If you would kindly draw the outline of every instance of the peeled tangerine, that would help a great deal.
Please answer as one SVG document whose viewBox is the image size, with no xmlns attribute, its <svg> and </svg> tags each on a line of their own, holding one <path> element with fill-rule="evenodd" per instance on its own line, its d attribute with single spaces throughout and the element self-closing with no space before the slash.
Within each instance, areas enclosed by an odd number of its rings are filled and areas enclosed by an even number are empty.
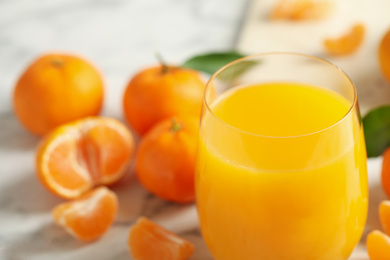
<svg viewBox="0 0 390 260">
<path fill-rule="evenodd" d="M 131 253 L 134 259 L 141 260 L 184 260 L 189 258 L 192 254 L 194 250 L 194 246 L 188 241 L 167 230 L 144 217 L 140 217 L 137 221 L 131 228 L 129 233 L 128 244 Z"/>
<path fill-rule="evenodd" d="M 375 230 L 368 234 L 367 238 L 366 243 L 368 254 L 371 260 L 389 260 L 390 258 L 390 237 L 383 233 L 377 230 Z"/>
<path fill-rule="evenodd" d="M 55 207 L 52 212 L 53 217 L 56 223 L 61 226 L 69 233 L 76 238 L 83 241 L 90 241 L 98 238 L 104 234 L 112 224 L 116 216 L 118 208 L 118 203 L 116 194 L 104 187 L 99 187 L 85 194 L 79 198 L 73 201 L 61 204 Z"/>
<path fill-rule="evenodd" d="M 134 150 L 134 142 L 132 134 L 124 124 L 114 119 L 99 117 L 91 117 L 58 127 L 42 141 L 36 153 L 36 168 L 37 174 L 42 183 L 51 191 L 61 197 L 68 199 L 76 198 L 98 185 L 108 185 L 116 182 L 123 177 L 127 170 Z"/>
<path fill-rule="evenodd" d="M 365 33 L 365 28 L 363 24 L 357 24 L 352 27 L 348 33 L 338 38 L 332 39 L 325 39 L 324 44 L 325 49 L 327 53 L 334 56 L 338 56 L 351 54 L 356 51 L 363 41 Z"/>
<path fill-rule="evenodd" d="M 275 7 L 271 13 L 270 19 L 275 20 L 305 20 L 322 19 L 329 15 L 334 8 L 335 4 L 334 0 L 279 0 L 278 4 Z"/>
</svg>

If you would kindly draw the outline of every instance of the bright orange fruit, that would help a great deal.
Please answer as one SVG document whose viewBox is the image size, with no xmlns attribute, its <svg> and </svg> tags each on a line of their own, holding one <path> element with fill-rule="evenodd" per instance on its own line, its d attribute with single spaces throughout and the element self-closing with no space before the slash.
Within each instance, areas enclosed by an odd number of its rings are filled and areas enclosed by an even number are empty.
<svg viewBox="0 0 390 260">
<path fill-rule="evenodd" d="M 387 201 L 382 201 L 379 208 L 379 214 L 381 223 L 384 230 L 389 236 L 390 234 L 390 201 L 386 200 Z"/>
<path fill-rule="evenodd" d="M 204 89 L 205 85 L 201 77 L 200 73 L 194 70 L 170 66 L 158 66 L 143 70 L 133 77 L 128 84 L 125 91 L 123 101 L 123 106 L 126 119 L 138 134 L 143 135 L 157 123 L 173 116 L 180 116 L 182 115 L 200 117 Z"/>
<path fill-rule="evenodd" d="M 89 62 L 84 59 L 74 55 L 58 53 L 51 53 L 40 57 L 27 67 L 19 79 L 15 87 L 13 95 L 13 104 L 16 115 L 24 127 L 31 132 L 37 135 L 42 135 L 65 123 L 86 117 L 98 115 L 101 109 L 103 100 L 103 80 L 99 71 Z"/>
<path fill-rule="evenodd" d="M 390 148 L 387 148 L 383 154 L 382 169 L 381 176 L 382 186 L 385 192 L 390 199 Z"/>
<path fill-rule="evenodd" d="M 328 54 L 336 56 L 347 55 L 354 53 L 362 43 L 364 38 L 365 32 L 365 28 L 363 24 L 357 24 L 352 27 L 348 33 L 338 38 L 332 39 L 326 39 L 324 42 L 325 49 Z"/>
<path fill-rule="evenodd" d="M 146 189 L 158 196 L 167 200 L 183 203 L 195 201 L 194 186 L 195 162 L 199 121 L 197 118 L 189 117 L 187 118 L 172 118 L 161 122 L 151 129 L 143 138 L 140 142 L 136 158 L 136 166 L 135 170 L 140 181 Z"/>
<path fill-rule="evenodd" d="M 335 4 L 333 0 L 280 0 L 271 13 L 270 19 L 275 20 L 305 20 L 322 19 L 329 15 L 334 8 Z"/>
<path fill-rule="evenodd" d="M 379 45 L 378 52 L 379 64 L 382 72 L 385 77 L 388 81 L 390 84 L 390 29 L 389 29 L 381 40 Z"/>
<path fill-rule="evenodd" d="M 192 254 L 194 250 L 193 244 L 186 240 L 167 230 L 144 217 L 140 217 L 130 230 L 128 240 L 128 245 L 133 258 L 139 260 L 184 260 L 189 258 Z"/>
<path fill-rule="evenodd" d="M 99 117 L 91 117 L 68 124 L 62 126 L 56 129 L 50 134 L 42 140 L 36 154 L 36 168 L 37 174 L 42 183 L 52 192 L 64 198 L 70 199 L 76 198 L 96 185 L 108 185 L 116 182 L 123 177 L 127 170 L 134 150 L 134 142 L 132 134 L 124 124 L 114 119 Z"/>
<path fill-rule="evenodd" d="M 367 251 L 369 256 L 371 260 L 389 260 L 390 258 L 390 237 L 383 233 L 377 230 L 375 230 L 368 234 L 366 242 Z"/>
<path fill-rule="evenodd" d="M 61 204 L 55 207 L 52 212 L 53 217 L 56 223 L 61 226 L 70 234 L 76 238 L 83 241 L 88 241 L 97 239 L 105 233 L 114 221 L 118 210 L 118 201 L 116 195 L 105 187 L 99 187 L 85 194 L 79 198 L 73 201 Z"/>
</svg>

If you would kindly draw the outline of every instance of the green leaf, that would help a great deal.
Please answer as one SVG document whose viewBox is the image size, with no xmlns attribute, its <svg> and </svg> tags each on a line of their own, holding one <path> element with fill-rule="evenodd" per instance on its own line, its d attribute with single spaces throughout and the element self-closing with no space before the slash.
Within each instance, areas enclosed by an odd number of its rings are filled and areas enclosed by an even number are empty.
<svg viewBox="0 0 390 260">
<path fill-rule="evenodd" d="M 216 52 L 199 55 L 193 57 L 187 60 L 182 66 L 182 67 L 196 70 L 201 71 L 210 75 L 215 73 L 219 69 L 228 63 L 240 58 L 247 56 L 234 51 L 229 51 L 227 52 Z"/>
<path fill-rule="evenodd" d="M 225 69 L 219 74 L 218 74 L 217 78 L 222 80 L 225 81 L 231 81 L 233 80 L 245 72 L 250 68 L 258 63 L 258 61 L 250 60 L 244 60 L 246 61 L 241 61 L 241 62 L 234 65 Z"/>
<path fill-rule="evenodd" d="M 376 157 L 382 155 L 386 148 L 390 146 L 390 106 L 383 106 L 370 111 L 363 119 L 363 124 L 365 137 L 366 141 L 367 151 L 367 157 Z"/>
</svg>

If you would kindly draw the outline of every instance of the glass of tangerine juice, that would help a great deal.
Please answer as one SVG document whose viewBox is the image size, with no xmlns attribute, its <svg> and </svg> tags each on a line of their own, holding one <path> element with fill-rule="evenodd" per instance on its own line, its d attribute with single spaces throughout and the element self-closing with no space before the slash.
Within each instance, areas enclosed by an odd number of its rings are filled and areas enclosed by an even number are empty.
<svg viewBox="0 0 390 260">
<path fill-rule="evenodd" d="M 218 260 L 346 260 L 359 240 L 365 224 L 368 204 L 368 193 L 365 143 L 355 87 L 347 75 L 337 67 L 322 59 L 305 55 L 289 53 L 270 53 L 246 57 L 228 64 L 213 75 L 206 86 L 201 122 L 196 175 L 196 191 L 197 207 L 202 234 L 213 256 Z"/>
</svg>

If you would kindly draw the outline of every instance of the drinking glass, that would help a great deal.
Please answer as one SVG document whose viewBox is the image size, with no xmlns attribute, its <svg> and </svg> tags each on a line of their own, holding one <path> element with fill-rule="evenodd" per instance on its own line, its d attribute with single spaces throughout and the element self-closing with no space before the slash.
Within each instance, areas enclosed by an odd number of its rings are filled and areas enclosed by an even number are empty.
<svg viewBox="0 0 390 260">
<path fill-rule="evenodd" d="M 322 59 L 302 54 L 286 53 L 269 53 L 246 57 L 226 65 L 213 75 L 206 86 L 200 128 L 196 173 L 196 202 L 202 235 L 215 260 L 346 260 L 359 240 L 366 221 L 368 202 L 367 172 L 365 143 L 355 87 L 347 75 L 336 66 Z"/>
</svg>

